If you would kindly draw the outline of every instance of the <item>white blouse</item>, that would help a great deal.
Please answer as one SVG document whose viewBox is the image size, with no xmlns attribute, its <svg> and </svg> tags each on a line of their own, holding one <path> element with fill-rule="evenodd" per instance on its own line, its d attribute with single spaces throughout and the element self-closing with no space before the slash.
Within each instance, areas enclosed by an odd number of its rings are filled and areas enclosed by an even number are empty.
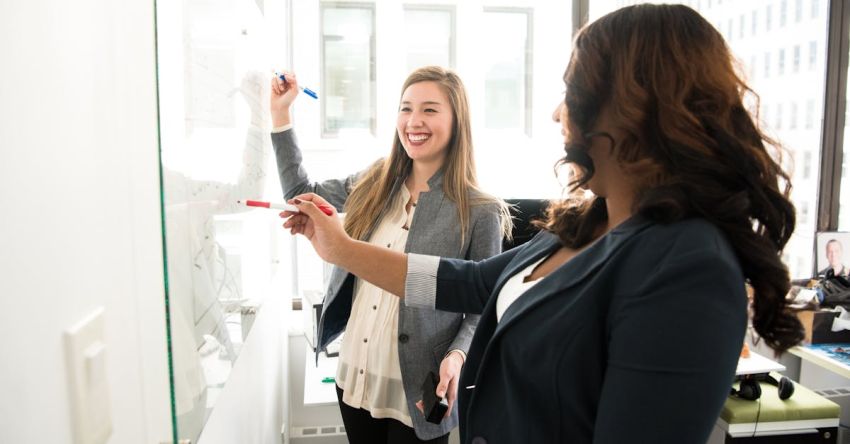
<svg viewBox="0 0 850 444">
<path fill-rule="evenodd" d="M 365 409 L 375 418 L 392 418 L 408 426 L 413 427 L 402 382 L 398 349 L 398 330 L 399 298 L 361 279 L 356 279 L 352 309 L 340 349 L 336 383 L 343 391 L 342 401 L 351 407 Z M 415 209 L 415 204 L 407 213 L 404 208 L 411 197 L 406 186 L 401 186 L 387 213 L 382 219 L 369 239 L 370 243 L 386 247 L 399 252 L 403 252 L 407 241 L 408 231 Z"/>
<path fill-rule="evenodd" d="M 496 310 L 497 322 L 500 322 L 503 315 L 510 305 L 511 305 L 528 290 L 540 281 L 542 277 L 531 281 L 525 282 L 525 278 L 532 274 L 537 265 L 544 261 L 548 256 L 544 257 L 525 268 L 508 279 L 501 289 L 497 297 Z"/>
</svg>

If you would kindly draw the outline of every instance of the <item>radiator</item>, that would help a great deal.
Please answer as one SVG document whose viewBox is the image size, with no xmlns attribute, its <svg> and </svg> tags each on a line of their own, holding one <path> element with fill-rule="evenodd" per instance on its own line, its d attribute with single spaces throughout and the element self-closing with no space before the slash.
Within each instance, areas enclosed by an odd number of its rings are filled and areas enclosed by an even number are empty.
<svg viewBox="0 0 850 444">
<path fill-rule="evenodd" d="M 290 440 L 290 444 L 347 444 L 345 429 L 343 425 L 324 425 L 322 426 L 313 426 L 295 427 L 291 429 Z"/>
<path fill-rule="evenodd" d="M 836 403 L 840 406 L 840 426 L 838 432 L 838 444 L 850 444 L 850 387 L 838 387 L 836 388 L 818 389 L 813 391 L 822 396 Z"/>
</svg>

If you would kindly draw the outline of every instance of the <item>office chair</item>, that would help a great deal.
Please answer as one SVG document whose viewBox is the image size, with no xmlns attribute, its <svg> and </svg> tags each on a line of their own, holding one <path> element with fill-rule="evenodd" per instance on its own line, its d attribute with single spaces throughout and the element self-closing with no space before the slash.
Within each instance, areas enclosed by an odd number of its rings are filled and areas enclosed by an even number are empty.
<svg viewBox="0 0 850 444">
<path fill-rule="evenodd" d="M 510 211 L 513 218 L 512 240 L 503 240 L 503 252 L 523 244 L 535 236 L 539 230 L 531 224 L 531 220 L 543 218 L 549 201 L 545 199 L 504 199 L 511 207 Z"/>
</svg>

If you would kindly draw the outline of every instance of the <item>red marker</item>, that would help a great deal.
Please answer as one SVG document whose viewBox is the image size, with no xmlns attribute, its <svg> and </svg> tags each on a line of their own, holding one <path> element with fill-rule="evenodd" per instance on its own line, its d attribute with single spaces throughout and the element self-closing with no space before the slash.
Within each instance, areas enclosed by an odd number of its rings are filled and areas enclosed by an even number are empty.
<svg viewBox="0 0 850 444">
<path fill-rule="evenodd" d="M 248 206 L 259 207 L 274 209 L 279 209 L 287 211 L 296 212 L 300 212 L 300 210 L 294 205 L 286 203 L 266 202 L 264 201 L 250 200 L 246 200 L 244 204 Z M 333 215 L 333 210 L 331 207 L 324 205 L 317 205 L 318 208 L 324 213 L 329 216 Z M 236 202 L 241 203 L 241 200 Z"/>
</svg>

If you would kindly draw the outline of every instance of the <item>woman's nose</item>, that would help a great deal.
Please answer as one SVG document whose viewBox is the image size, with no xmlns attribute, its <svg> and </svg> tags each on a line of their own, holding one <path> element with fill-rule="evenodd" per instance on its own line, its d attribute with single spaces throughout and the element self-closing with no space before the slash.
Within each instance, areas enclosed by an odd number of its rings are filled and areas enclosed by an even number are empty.
<svg viewBox="0 0 850 444">
<path fill-rule="evenodd" d="M 552 115 L 552 119 L 556 122 L 560 122 L 561 118 L 562 110 L 562 108 L 566 105 L 562 102 L 558 104 L 558 105 L 555 109 Z"/>
<path fill-rule="evenodd" d="M 423 126 L 423 120 L 421 116 L 418 112 L 412 112 L 408 118 L 407 127 L 411 128 L 415 128 Z"/>
</svg>

